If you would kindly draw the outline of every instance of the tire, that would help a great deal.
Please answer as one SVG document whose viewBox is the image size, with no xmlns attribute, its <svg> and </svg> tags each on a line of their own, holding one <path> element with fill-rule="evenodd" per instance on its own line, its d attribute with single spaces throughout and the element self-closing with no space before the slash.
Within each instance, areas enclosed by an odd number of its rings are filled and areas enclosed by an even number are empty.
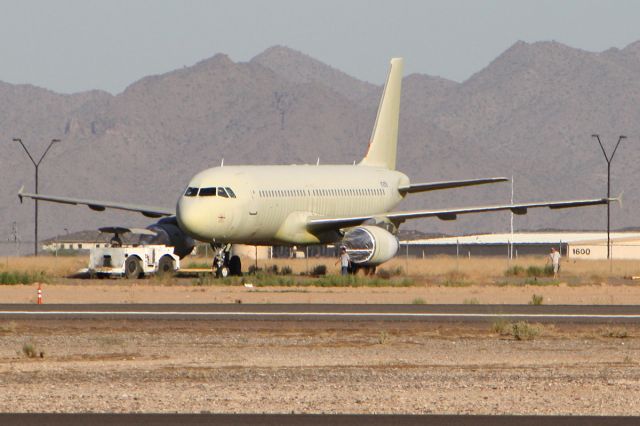
<svg viewBox="0 0 640 426">
<path fill-rule="evenodd" d="M 242 276 L 242 271 L 241 260 L 239 256 L 235 255 L 230 258 L 229 263 L 229 271 L 231 276 Z"/>
<path fill-rule="evenodd" d="M 229 276 L 230 274 L 229 268 L 226 266 L 222 266 L 216 270 L 215 274 L 217 278 L 225 278 Z"/>
<path fill-rule="evenodd" d="M 162 256 L 158 263 L 157 276 L 170 276 L 174 274 L 175 268 L 175 260 L 170 256 L 166 255 Z"/>
<path fill-rule="evenodd" d="M 142 275 L 142 267 L 140 261 L 140 259 L 135 256 L 129 256 L 125 262 L 125 277 L 128 279 L 139 279 Z"/>
</svg>

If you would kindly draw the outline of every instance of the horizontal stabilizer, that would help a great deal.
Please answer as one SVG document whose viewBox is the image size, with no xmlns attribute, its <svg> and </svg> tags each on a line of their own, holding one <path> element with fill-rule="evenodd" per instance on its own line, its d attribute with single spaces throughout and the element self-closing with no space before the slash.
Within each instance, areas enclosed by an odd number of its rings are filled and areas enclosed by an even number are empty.
<svg viewBox="0 0 640 426">
<path fill-rule="evenodd" d="M 503 177 L 496 177 L 492 178 L 474 179 L 467 180 L 447 181 L 427 183 L 421 183 L 398 187 L 398 191 L 402 194 L 413 193 L 447 189 L 486 184 L 502 182 L 508 181 L 508 179 Z"/>
</svg>

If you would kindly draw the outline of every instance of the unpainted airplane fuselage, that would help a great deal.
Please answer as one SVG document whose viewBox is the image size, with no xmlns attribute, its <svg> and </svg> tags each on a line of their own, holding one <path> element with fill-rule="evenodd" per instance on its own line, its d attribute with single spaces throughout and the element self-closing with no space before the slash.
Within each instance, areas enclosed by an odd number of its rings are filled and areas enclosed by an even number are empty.
<svg viewBox="0 0 640 426">
<path fill-rule="evenodd" d="M 334 242 L 341 236 L 336 232 L 314 234 L 308 231 L 306 225 L 309 217 L 332 217 L 382 214 L 396 206 L 403 198 L 397 187 L 409 184 L 409 178 L 400 172 L 383 168 L 355 165 L 289 165 L 285 166 L 225 166 L 204 170 L 192 178 L 187 188 L 207 188 L 224 187 L 231 188 L 235 197 L 188 195 L 183 194 L 178 201 L 176 215 L 181 228 L 194 238 L 203 241 L 252 244 L 305 244 Z"/>
</svg>

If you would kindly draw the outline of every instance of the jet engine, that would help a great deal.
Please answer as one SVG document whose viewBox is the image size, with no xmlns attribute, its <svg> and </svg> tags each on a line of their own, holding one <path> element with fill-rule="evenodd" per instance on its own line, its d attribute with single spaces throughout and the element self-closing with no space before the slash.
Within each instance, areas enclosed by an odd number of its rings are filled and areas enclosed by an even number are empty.
<svg viewBox="0 0 640 426">
<path fill-rule="evenodd" d="M 174 253 L 182 259 L 192 252 L 196 242 L 179 228 L 176 218 L 172 216 L 160 220 L 146 228 L 156 233 L 154 236 L 141 236 L 141 242 L 148 244 L 162 244 L 174 247 Z"/>
<path fill-rule="evenodd" d="M 399 246 L 398 239 L 392 234 L 381 227 L 373 226 L 360 226 L 351 229 L 345 233 L 342 242 L 342 246 L 346 247 L 348 253 L 352 262 L 358 265 L 367 266 L 374 266 L 385 262 L 393 257 L 398 252 Z"/>
</svg>

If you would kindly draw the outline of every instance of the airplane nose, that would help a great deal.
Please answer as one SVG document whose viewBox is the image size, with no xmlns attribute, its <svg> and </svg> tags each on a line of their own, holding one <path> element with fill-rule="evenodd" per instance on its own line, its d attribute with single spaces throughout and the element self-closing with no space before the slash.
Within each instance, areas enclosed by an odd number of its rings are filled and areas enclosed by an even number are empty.
<svg viewBox="0 0 640 426">
<path fill-rule="evenodd" d="M 177 219 L 180 226 L 184 231 L 194 238 L 204 241 L 215 239 L 228 237 L 229 232 L 231 225 L 231 214 L 224 209 L 223 206 L 217 205 L 214 200 L 203 199 L 195 197 L 186 197 L 182 196 L 178 203 L 176 211 Z"/>
<path fill-rule="evenodd" d="M 206 214 L 206 210 L 198 206 L 198 199 L 191 199 L 183 196 L 178 202 L 176 213 L 177 220 L 182 230 L 196 239 L 205 240 L 209 240 L 211 231 L 208 227 L 209 222 L 207 221 Z"/>
</svg>

